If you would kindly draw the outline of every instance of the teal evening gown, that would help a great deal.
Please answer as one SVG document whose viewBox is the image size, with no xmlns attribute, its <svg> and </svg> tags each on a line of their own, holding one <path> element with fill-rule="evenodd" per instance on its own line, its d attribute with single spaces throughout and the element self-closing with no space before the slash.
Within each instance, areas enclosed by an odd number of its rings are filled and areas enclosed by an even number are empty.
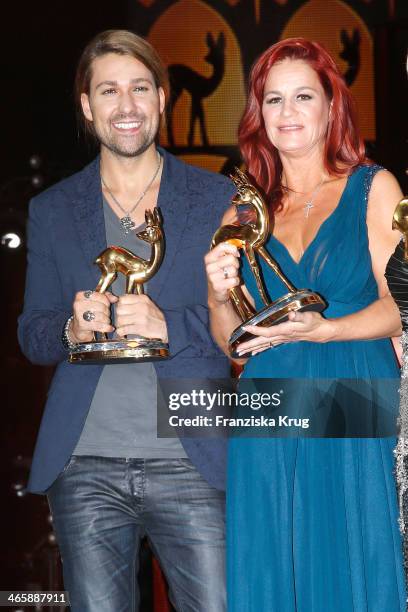
<svg viewBox="0 0 408 612">
<path fill-rule="evenodd" d="M 228 612 L 404 612 L 406 597 L 394 475 L 393 451 L 396 438 L 300 438 L 231 438 L 229 444 L 227 506 L 227 532 Z M 366 223 L 367 200 L 373 177 L 380 167 L 360 166 L 350 176 L 337 207 L 324 223 L 298 263 L 293 260 L 284 245 L 271 235 L 266 246 L 295 287 L 311 289 L 321 294 L 328 304 L 325 316 L 335 318 L 361 310 L 379 297 L 372 270 Z M 399 374 L 390 339 L 321 343 L 297 342 L 267 350 L 249 359 L 242 374 L 243 378 L 397 378 Z M 288 291 L 268 267 L 261 263 L 265 282 L 272 300 L 281 296 Z M 257 309 L 263 308 L 252 275 L 244 260 L 243 273 L 245 284 L 255 299 Z"/>
</svg>

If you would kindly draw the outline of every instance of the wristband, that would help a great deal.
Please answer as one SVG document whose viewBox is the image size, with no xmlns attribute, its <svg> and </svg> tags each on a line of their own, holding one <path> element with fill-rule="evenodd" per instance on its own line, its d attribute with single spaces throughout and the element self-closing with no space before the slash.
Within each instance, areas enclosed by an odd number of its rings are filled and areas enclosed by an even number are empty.
<svg viewBox="0 0 408 612">
<path fill-rule="evenodd" d="M 76 347 L 76 343 L 72 342 L 69 336 L 70 327 L 74 317 L 72 316 L 70 317 L 69 317 L 65 323 L 61 339 L 63 345 L 66 350 L 69 351 L 73 350 Z"/>
</svg>

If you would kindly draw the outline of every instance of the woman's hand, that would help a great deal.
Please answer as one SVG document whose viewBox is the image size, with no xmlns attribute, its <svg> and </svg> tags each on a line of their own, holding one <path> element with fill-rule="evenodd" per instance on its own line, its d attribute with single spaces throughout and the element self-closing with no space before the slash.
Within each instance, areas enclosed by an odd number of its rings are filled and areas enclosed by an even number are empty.
<svg viewBox="0 0 408 612">
<path fill-rule="evenodd" d="M 245 326 L 245 330 L 249 332 L 256 337 L 239 345 L 238 350 L 239 355 L 243 355 L 247 353 L 255 354 L 284 343 L 304 341 L 323 343 L 330 341 L 334 335 L 334 325 L 333 320 L 325 319 L 321 314 L 314 312 L 292 312 L 288 314 L 289 321 L 268 327 L 254 326 Z"/>
<path fill-rule="evenodd" d="M 227 243 L 220 243 L 205 256 L 205 264 L 209 287 L 209 303 L 218 304 L 222 304 L 228 302 L 230 289 L 239 285 L 240 281 L 238 273 L 239 267 L 239 251 L 234 245 Z"/>
</svg>

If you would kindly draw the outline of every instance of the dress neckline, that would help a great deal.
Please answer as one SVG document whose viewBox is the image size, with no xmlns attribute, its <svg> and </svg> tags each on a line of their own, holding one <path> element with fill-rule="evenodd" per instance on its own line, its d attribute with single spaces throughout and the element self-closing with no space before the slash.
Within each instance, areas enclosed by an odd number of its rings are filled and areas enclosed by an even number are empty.
<svg viewBox="0 0 408 612">
<path fill-rule="evenodd" d="M 321 224 L 317 230 L 316 234 L 305 249 L 302 255 L 298 261 L 295 260 L 290 252 L 284 243 L 282 242 L 272 234 L 270 234 L 270 239 L 273 239 L 286 253 L 295 266 L 299 266 L 302 262 L 313 246 L 317 241 L 322 231 L 333 219 L 343 207 L 343 202 L 345 198 L 345 195 L 348 190 L 350 183 L 350 179 L 354 174 L 358 167 L 348 175 L 347 180 L 338 202 L 335 208 L 329 215 Z"/>
</svg>

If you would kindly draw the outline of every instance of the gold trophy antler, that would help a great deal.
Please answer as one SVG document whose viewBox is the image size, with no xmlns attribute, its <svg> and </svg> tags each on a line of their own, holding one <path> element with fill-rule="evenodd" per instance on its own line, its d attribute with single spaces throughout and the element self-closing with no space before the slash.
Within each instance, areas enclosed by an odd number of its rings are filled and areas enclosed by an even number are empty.
<svg viewBox="0 0 408 612">
<path fill-rule="evenodd" d="M 405 261 L 408 261 L 408 198 L 404 197 L 397 205 L 393 215 L 392 228 L 393 230 L 396 229 L 400 231 L 403 235 L 404 243 L 404 257 Z"/>
</svg>

